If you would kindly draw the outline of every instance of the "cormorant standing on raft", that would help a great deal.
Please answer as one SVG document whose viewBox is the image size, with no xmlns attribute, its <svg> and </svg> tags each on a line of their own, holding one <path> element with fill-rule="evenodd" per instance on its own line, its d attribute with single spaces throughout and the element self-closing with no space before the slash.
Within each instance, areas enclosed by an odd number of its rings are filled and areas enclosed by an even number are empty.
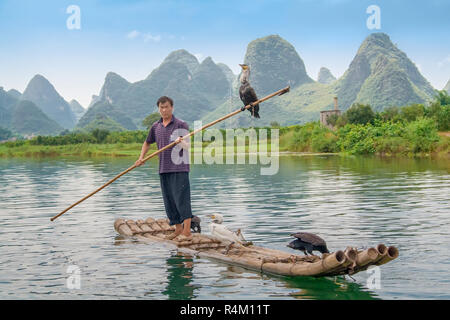
<svg viewBox="0 0 450 320">
<path fill-rule="evenodd" d="M 250 85 L 249 80 L 250 73 L 250 69 L 248 65 L 244 64 L 239 64 L 242 69 L 242 73 L 240 79 L 241 85 L 239 91 L 240 98 L 245 106 L 240 109 L 244 111 L 244 107 L 255 101 L 259 100 L 258 99 L 254 90 Z M 259 113 L 259 103 L 251 108 L 248 109 L 252 115 L 256 118 L 260 118 Z"/>
<path fill-rule="evenodd" d="M 303 232 L 299 232 L 291 235 L 297 239 L 289 243 L 287 246 L 293 249 L 299 250 L 303 251 L 305 255 L 308 255 L 307 252 L 312 255 L 312 251 L 319 251 L 323 254 L 324 253 L 329 253 L 325 240 L 317 235 L 311 233 Z"/>
</svg>

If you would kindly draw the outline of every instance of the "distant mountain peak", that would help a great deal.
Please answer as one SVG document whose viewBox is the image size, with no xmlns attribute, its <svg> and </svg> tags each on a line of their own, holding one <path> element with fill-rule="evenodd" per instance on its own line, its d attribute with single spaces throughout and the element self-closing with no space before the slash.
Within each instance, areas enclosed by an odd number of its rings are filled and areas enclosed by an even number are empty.
<svg viewBox="0 0 450 320">
<path fill-rule="evenodd" d="M 330 70 L 324 67 L 321 67 L 318 74 L 318 82 L 324 84 L 329 84 L 335 81 L 336 79 L 332 74 Z"/>
<path fill-rule="evenodd" d="M 446 85 L 443 89 L 444 90 L 446 90 L 450 95 L 450 80 L 449 80 Z"/>
<path fill-rule="evenodd" d="M 117 96 L 121 94 L 121 92 L 129 87 L 130 83 L 125 79 L 116 73 L 112 72 L 108 72 L 105 78 L 105 82 L 100 92 L 100 96 L 101 100 L 107 101 L 107 102 L 112 104 L 116 102 Z"/>
<path fill-rule="evenodd" d="M 208 56 L 208 57 L 204 59 L 194 74 L 193 80 L 200 92 L 210 97 L 214 96 L 216 98 L 213 100 L 220 100 L 224 98 L 229 92 L 230 84 L 225 73 L 222 68 L 215 63 L 212 58 Z"/>
<path fill-rule="evenodd" d="M 110 71 L 110 73 L 109 71 L 105 77 L 105 80 L 117 80 L 124 81 L 128 83 L 130 83 L 127 80 L 118 74 L 114 72 Z"/>
<path fill-rule="evenodd" d="M 73 99 L 72 99 L 69 104 L 72 110 L 76 117 L 76 118 L 77 123 L 82 116 L 83 116 L 86 111 L 77 100 Z"/>
<path fill-rule="evenodd" d="M 399 49 L 392 42 L 389 36 L 384 33 L 373 33 L 366 37 L 359 48 L 348 69 L 336 85 L 341 106 L 345 109 L 355 102 L 368 103 L 376 110 L 381 110 L 389 106 L 398 105 L 404 105 L 412 103 L 422 103 L 430 99 L 434 94 L 434 90 L 425 78 L 421 75 L 416 66 L 407 56 L 404 52 Z"/>
<path fill-rule="evenodd" d="M 21 134 L 39 134 L 44 135 L 55 134 L 59 133 L 64 129 L 57 122 L 51 119 L 37 106 L 33 102 L 26 100 L 20 100 L 14 108 L 12 112 L 11 119 L 11 125 L 13 129 Z"/>
<path fill-rule="evenodd" d="M 307 75 L 304 63 L 294 47 L 287 41 L 278 35 L 270 35 L 251 41 L 248 45 L 244 60 L 244 63 L 250 65 L 250 82 L 258 94 L 263 95 L 270 93 L 290 84 L 293 87 L 314 81 Z"/>
<path fill-rule="evenodd" d="M 221 68 L 227 79 L 229 83 L 230 87 L 234 87 L 237 80 L 237 74 L 236 76 L 233 72 L 226 64 L 222 63 L 217 63 L 217 66 Z"/>
<path fill-rule="evenodd" d="M 76 119 L 68 103 L 59 94 L 51 83 L 43 76 L 37 73 L 30 81 L 21 97 L 21 100 L 27 100 L 32 102 L 44 112 L 49 117 L 65 128 L 71 129 L 75 124 Z"/>
<path fill-rule="evenodd" d="M 199 62 L 197 58 L 192 54 L 186 50 L 184 49 L 179 49 L 174 51 L 173 51 L 164 59 L 163 64 L 166 63 L 171 63 L 175 62 L 184 64 L 188 69 L 191 74 L 195 73 L 199 65 Z"/>
<path fill-rule="evenodd" d="M 10 89 L 7 93 L 17 99 L 20 99 L 21 95 L 22 95 L 18 90 L 14 89 Z"/>
<path fill-rule="evenodd" d="M 390 45 L 388 46 L 392 45 L 392 42 L 390 38 L 386 33 L 380 32 L 375 32 L 377 33 L 372 33 L 365 38 L 363 42 L 363 44 L 366 43 L 375 42 L 379 44 L 384 43 Z"/>
<path fill-rule="evenodd" d="M 212 58 L 212 57 L 209 56 L 205 58 L 201 63 L 202 64 L 215 64 Z"/>
</svg>

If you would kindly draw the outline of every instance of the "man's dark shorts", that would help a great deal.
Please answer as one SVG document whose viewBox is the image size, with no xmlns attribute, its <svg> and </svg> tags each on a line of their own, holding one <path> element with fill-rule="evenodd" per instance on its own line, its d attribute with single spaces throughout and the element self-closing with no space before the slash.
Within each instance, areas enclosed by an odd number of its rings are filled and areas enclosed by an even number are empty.
<svg viewBox="0 0 450 320">
<path fill-rule="evenodd" d="M 190 191 L 189 176 L 189 172 L 170 172 L 168 173 L 160 173 L 160 179 L 161 187 L 166 213 L 170 221 L 169 225 L 180 224 L 186 219 L 192 218 Z"/>
</svg>

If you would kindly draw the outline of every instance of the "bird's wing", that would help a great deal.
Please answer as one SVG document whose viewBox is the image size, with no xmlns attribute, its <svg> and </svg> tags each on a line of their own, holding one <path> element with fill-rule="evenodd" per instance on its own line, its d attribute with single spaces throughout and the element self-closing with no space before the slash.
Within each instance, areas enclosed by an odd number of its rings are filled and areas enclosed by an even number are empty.
<svg viewBox="0 0 450 320">
<path fill-rule="evenodd" d="M 239 90 L 239 94 L 241 101 L 243 101 L 245 104 L 244 99 L 245 85 L 241 85 L 240 89 Z"/>
<path fill-rule="evenodd" d="M 300 233 L 291 234 L 291 236 L 293 236 L 301 240 L 302 241 L 309 243 L 316 246 L 325 245 L 326 245 L 325 241 L 320 237 L 314 234 L 305 232 L 298 232 Z"/>
<path fill-rule="evenodd" d="M 219 238 L 230 241 L 235 241 L 239 242 L 240 241 L 236 234 L 231 231 L 224 226 L 222 225 L 216 225 L 213 230 L 212 235 L 213 235 Z"/>
<path fill-rule="evenodd" d="M 246 95 L 250 98 L 251 98 L 252 103 L 253 102 L 258 100 L 257 96 L 253 88 L 249 86 L 247 90 L 246 91 Z"/>
</svg>

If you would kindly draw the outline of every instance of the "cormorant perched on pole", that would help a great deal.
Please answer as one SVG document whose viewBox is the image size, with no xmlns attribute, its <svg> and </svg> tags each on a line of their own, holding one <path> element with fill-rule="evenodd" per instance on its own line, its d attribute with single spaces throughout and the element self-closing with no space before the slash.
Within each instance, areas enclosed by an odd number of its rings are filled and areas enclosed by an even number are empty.
<svg viewBox="0 0 450 320">
<path fill-rule="evenodd" d="M 248 65 L 244 64 L 239 64 L 242 69 L 242 73 L 240 79 L 241 85 L 239 91 L 240 98 L 244 104 L 241 110 L 244 110 L 244 107 L 255 101 L 259 100 L 258 99 L 254 90 L 250 85 L 249 81 L 250 69 Z M 256 118 L 260 118 L 259 113 L 259 103 L 251 108 L 248 109 L 252 115 Z"/>
</svg>

